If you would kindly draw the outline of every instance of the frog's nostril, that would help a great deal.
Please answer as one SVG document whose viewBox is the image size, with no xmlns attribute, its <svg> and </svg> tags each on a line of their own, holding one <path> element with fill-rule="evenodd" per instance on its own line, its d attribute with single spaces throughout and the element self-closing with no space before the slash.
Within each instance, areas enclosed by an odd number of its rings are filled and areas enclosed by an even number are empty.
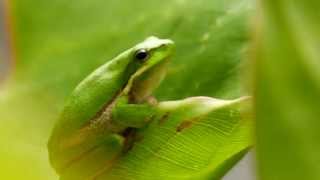
<svg viewBox="0 0 320 180">
<path fill-rule="evenodd" d="M 172 47 L 168 44 L 163 44 L 159 47 L 165 51 L 169 51 L 171 48 Z"/>
</svg>

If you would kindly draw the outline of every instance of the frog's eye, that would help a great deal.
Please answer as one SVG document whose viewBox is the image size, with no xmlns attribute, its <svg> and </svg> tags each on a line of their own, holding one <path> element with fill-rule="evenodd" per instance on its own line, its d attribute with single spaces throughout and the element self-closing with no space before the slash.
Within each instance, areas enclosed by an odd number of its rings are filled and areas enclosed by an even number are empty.
<svg viewBox="0 0 320 180">
<path fill-rule="evenodd" d="M 138 50 L 135 54 L 135 58 L 138 60 L 143 62 L 147 60 L 149 56 L 149 52 L 145 49 L 142 49 Z"/>
</svg>

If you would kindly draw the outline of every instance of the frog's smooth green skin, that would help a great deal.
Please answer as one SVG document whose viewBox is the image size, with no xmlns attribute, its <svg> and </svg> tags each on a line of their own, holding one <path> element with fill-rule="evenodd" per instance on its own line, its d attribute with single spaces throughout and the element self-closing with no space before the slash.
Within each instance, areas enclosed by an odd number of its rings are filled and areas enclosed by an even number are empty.
<svg viewBox="0 0 320 180">
<path fill-rule="evenodd" d="M 155 88 L 159 85 L 165 74 L 168 61 L 174 50 L 174 43 L 170 40 L 153 37 L 149 37 L 144 41 L 127 50 L 98 68 L 80 83 L 72 93 L 65 106 L 53 131 L 48 145 L 50 160 L 52 165 L 60 175 L 62 174 L 63 179 L 72 179 L 70 177 L 74 177 L 73 170 L 78 164 L 92 162 L 96 164 L 91 164 L 89 168 L 83 170 L 82 177 L 88 172 L 91 172 L 90 168 L 95 168 L 107 161 L 112 162 L 113 158 L 123 151 L 124 138 L 120 134 L 129 127 L 140 127 L 147 123 L 145 116 L 154 112 L 153 105 L 148 103 L 151 94 Z M 147 110 L 137 115 L 130 121 L 131 113 L 141 108 Z M 105 159 L 95 159 L 101 153 L 105 155 Z M 123 107 L 130 106 L 127 113 L 122 112 Z M 111 118 L 112 114 L 116 118 Z M 117 107 L 120 108 L 116 112 Z M 118 119 L 120 123 L 117 123 Z"/>
</svg>

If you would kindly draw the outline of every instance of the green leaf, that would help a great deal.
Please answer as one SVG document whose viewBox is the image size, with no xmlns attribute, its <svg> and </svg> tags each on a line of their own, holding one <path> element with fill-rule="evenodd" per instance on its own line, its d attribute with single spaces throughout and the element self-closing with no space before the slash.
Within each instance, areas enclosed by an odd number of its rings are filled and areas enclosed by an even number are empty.
<svg viewBox="0 0 320 180">
<path fill-rule="evenodd" d="M 194 1 L 190 0 L 177 0 L 169 2 L 140 0 L 136 1 L 124 0 L 115 0 L 105 1 L 99 0 L 87 1 L 81 0 L 75 1 L 11 0 L 12 19 L 16 62 L 12 69 L 10 78 L 0 91 L 0 139 L 2 143 L 0 150 L 0 179 L 40 179 L 57 179 L 49 164 L 46 146 L 51 130 L 65 99 L 76 85 L 90 72 L 119 53 L 151 35 L 173 39 L 177 45 L 177 52 L 173 60 L 167 77 L 155 95 L 161 100 L 174 100 L 196 95 L 209 96 L 220 98 L 233 99 L 245 94 L 241 88 L 240 71 L 248 39 L 247 34 L 247 18 L 250 13 L 250 1 L 244 0 L 239 1 L 207 0 Z M 229 154 L 235 156 L 248 147 L 247 141 L 238 141 L 243 147 Z M 213 146 L 215 142 L 207 138 L 208 146 Z M 230 142 L 230 147 L 235 143 Z"/>
<path fill-rule="evenodd" d="M 61 171 L 61 178 L 70 180 L 75 179 L 120 179 L 124 180 L 129 179 L 153 179 L 157 180 L 168 179 L 220 179 L 223 174 L 244 154 L 251 143 L 250 132 L 252 118 L 248 110 L 249 98 L 241 98 L 234 100 L 222 100 L 206 97 L 193 97 L 182 100 L 161 102 L 158 107 L 162 113 L 157 114 L 148 126 L 139 130 L 133 138 L 137 139 L 133 146 L 129 151 L 114 157 L 110 158 L 110 149 L 114 145 L 100 145 L 83 154 L 75 161 L 66 168 Z"/>
<path fill-rule="evenodd" d="M 190 99 L 178 101 L 178 103 L 187 105 L 170 111 L 163 116 L 158 117 L 146 128 L 140 131 L 141 140 L 135 144 L 133 148 L 126 154 L 120 157 L 116 160 L 111 168 L 104 169 L 96 174 L 97 179 L 156 179 L 220 179 L 223 174 L 241 157 L 251 143 L 250 133 L 251 123 L 251 117 L 248 113 L 248 99 L 242 98 L 227 101 L 210 98 L 199 97 Z M 168 106 L 176 102 L 163 102 L 160 104 L 169 104 Z M 232 162 L 229 165 L 226 160 Z"/>
<path fill-rule="evenodd" d="M 296 1 L 282 0 L 276 1 L 264 0 L 262 4 L 263 10 L 262 18 L 258 22 L 263 22 L 261 25 L 261 30 L 257 37 L 257 64 L 256 68 L 257 76 L 256 86 L 257 132 L 257 148 L 261 179 L 270 180 L 282 180 L 286 179 L 295 180 L 299 180 L 303 179 L 314 180 L 320 179 L 319 165 L 320 155 L 319 131 L 320 103 L 320 71 L 319 50 L 320 34 L 319 13 L 320 1 L 315 0 L 305 1 Z"/>
</svg>

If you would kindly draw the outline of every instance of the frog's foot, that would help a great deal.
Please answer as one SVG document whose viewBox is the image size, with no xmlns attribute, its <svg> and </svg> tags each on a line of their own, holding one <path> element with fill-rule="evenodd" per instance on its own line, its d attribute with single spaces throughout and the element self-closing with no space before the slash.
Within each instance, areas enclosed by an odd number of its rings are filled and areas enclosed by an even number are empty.
<svg viewBox="0 0 320 180">
<path fill-rule="evenodd" d="M 127 128 L 125 131 L 121 132 L 123 133 L 121 134 L 124 139 L 123 153 L 125 153 L 131 150 L 136 142 L 140 141 L 141 140 L 141 136 L 139 137 L 137 130 L 137 128 L 129 128 L 131 127 Z"/>
<path fill-rule="evenodd" d="M 146 98 L 145 102 L 148 104 L 152 106 L 156 106 L 158 103 L 158 101 L 154 96 L 150 96 Z"/>
</svg>

